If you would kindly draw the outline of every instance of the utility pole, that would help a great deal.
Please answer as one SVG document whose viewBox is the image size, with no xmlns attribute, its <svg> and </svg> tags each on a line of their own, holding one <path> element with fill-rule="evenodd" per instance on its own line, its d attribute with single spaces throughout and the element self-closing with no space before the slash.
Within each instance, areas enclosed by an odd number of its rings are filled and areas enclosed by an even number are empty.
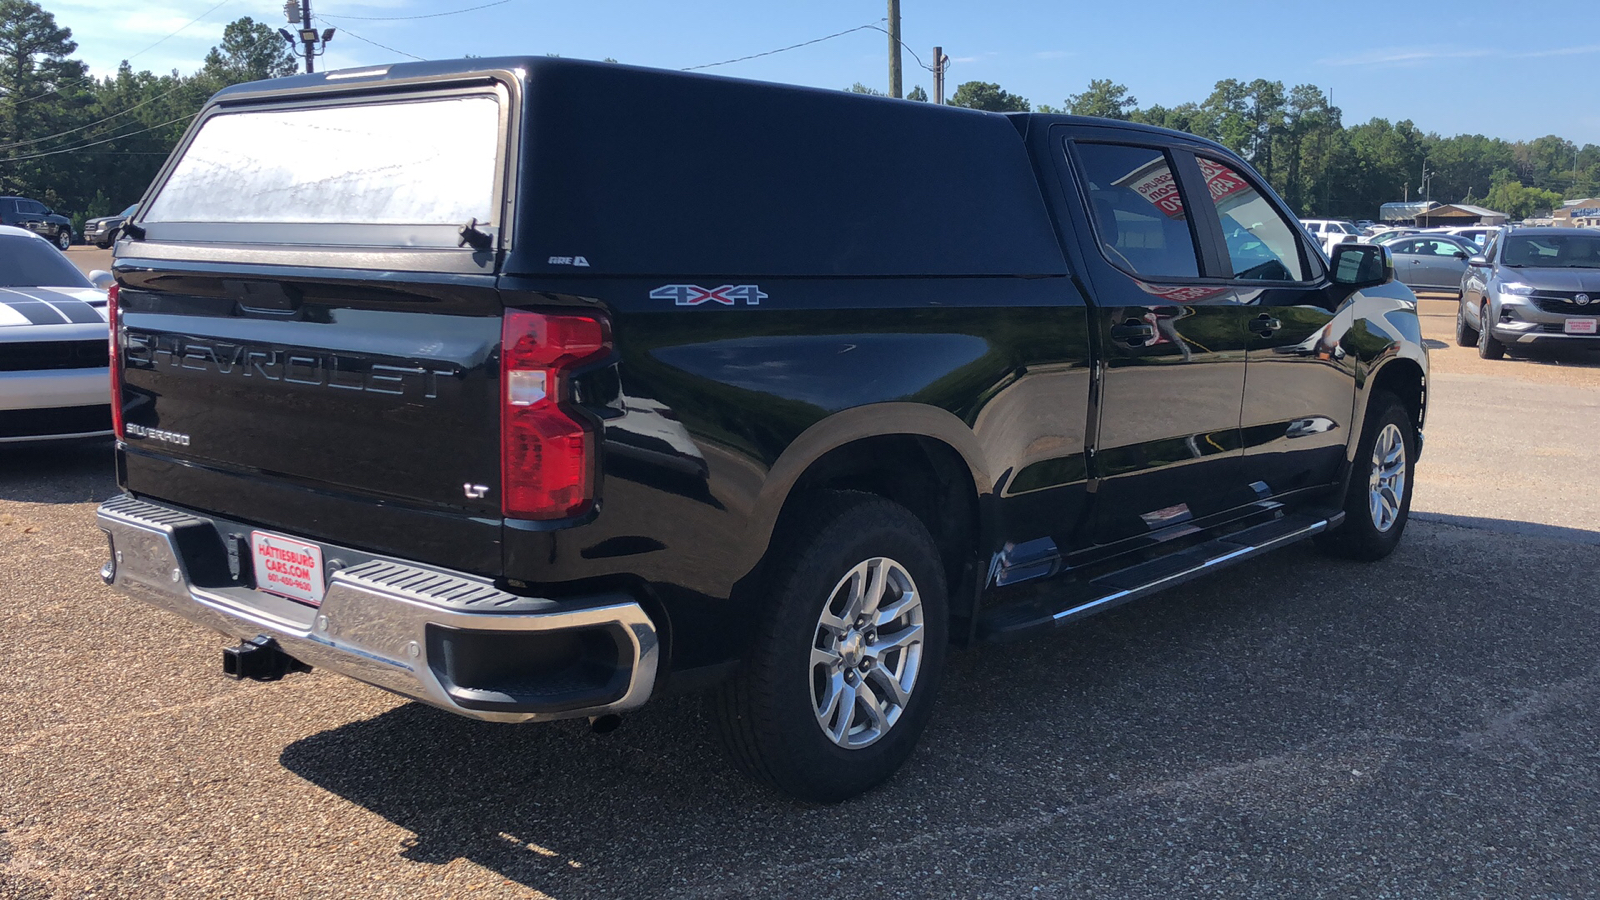
<svg viewBox="0 0 1600 900">
<path fill-rule="evenodd" d="M 901 42 L 900 5 L 899 0 L 888 0 L 889 81 L 889 97 L 902 99 Z"/>
<path fill-rule="evenodd" d="M 312 14 L 310 0 L 285 0 L 283 10 L 289 24 L 299 24 L 298 34 L 294 34 L 285 29 L 280 28 L 278 34 L 293 48 L 303 44 L 303 51 L 297 49 L 291 50 L 297 55 L 302 55 L 305 62 L 305 72 L 309 74 L 314 73 L 314 57 L 325 51 L 317 51 L 316 46 L 320 43 L 324 45 L 335 35 L 335 29 L 329 28 L 322 31 L 320 35 L 312 25 Z"/>
<path fill-rule="evenodd" d="M 950 58 L 943 53 L 942 47 L 937 46 L 933 47 L 933 72 L 935 88 L 935 105 L 943 105 L 945 101 L 945 69 Z"/>
</svg>

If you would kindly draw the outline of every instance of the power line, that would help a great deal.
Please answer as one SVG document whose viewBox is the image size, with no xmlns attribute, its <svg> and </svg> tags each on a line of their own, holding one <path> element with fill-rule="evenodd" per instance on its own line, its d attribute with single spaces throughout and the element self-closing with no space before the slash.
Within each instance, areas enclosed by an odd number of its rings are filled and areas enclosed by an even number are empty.
<svg viewBox="0 0 1600 900">
<path fill-rule="evenodd" d="M 419 61 L 427 61 L 426 59 L 397 49 L 366 38 L 352 31 L 346 27 L 342 29 L 342 33 L 346 35 L 397 54 Z M 315 18 L 325 21 L 327 20 L 320 15 L 316 15 Z"/>
<path fill-rule="evenodd" d="M 193 87 L 192 82 L 182 82 L 173 88 L 161 94 L 148 98 L 121 111 L 84 125 L 55 134 L 0 145 L 0 151 L 26 145 L 39 143 L 82 131 L 112 119 L 118 118 L 142 107 L 182 90 Z"/>
<path fill-rule="evenodd" d="M 684 68 L 680 71 L 692 71 L 726 65 L 772 55 L 807 46 L 829 40 L 858 31 L 870 29 L 884 31 L 877 23 L 870 23 L 822 37 L 785 47 L 741 57 L 708 64 Z M 876 22 L 884 22 L 887 18 L 882 18 Z"/>
<path fill-rule="evenodd" d="M 128 63 L 190 27 L 223 6 L 234 0 L 218 0 L 220 1 L 198 16 L 124 60 Z M 6 100 L 12 108 L 58 93 L 69 88 L 95 79 L 93 75 L 86 76 L 55 87 L 36 95 L 18 100 Z"/>
<path fill-rule="evenodd" d="M 141 130 L 128 132 L 100 140 L 71 147 L 64 148 L 28 155 L 0 159 L 0 163 L 17 162 L 41 158 L 67 153 L 77 152 L 84 149 L 105 144 L 128 137 L 146 133 L 183 121 L 192 119 L 199 114 L 198 112 L 178 117 Z"/>
<path fill-rule="evenodd" d="M 897 42 L 916 59 L 919 66 L 931 72 L 934 69 L 921 61 L 920 57 L 912 47 L 903 40 L 896 38 Z M 872 28 L 892 37 L 894 37 L 889 31 L 881 27 L 875 25 L 863 26 L 863 27 Z"/>
<path fill-rule="evenodd" d="M 15 142 L 11 144 L 0 145 L 0 151 L 30 144 L 34 144 L 75 133 L 116 118 L 180 91 L 195 86 L 191 80 L 180 83 L 171 89 L 104 118 L 57 134 Z M 243 52 L 250 53 L 267 44 L 274 43 L 280 39 L 278 35 L 274 34 L 257 41 Z M 83 147 L 94 146 L 99 142 L 75 145 L 71 147 L 59 148 L 52 152 L 69 152 Z M 10 157 L 0 160 L 11 159 L 19 160 L 36 158 L 47 153 L 17 157 Z M 158 125 L 146 130 L 162 127 Z M 126 134 L 135 134 L 143 132 L 130 132 Z M 113 139 L 125 135 L 114 135 Z"/>
<path fill-rule="evenodd" d="M 331 15 L 319 16 L 319 18 L 373 21 L 397 21 L 423 19 L 455 15 L 494 7 L 508 3 L 513 0 L 497 0 L 493 2 L 463 9 L 422 15 L 406 16 L 366 16 L 344 15 Z"/>
<path fill-rule="evenodd" d="M 129 62 L 141 55 L 151 50 L 190 27 L 223 6 L 234 1 L 232 0 L 220 0 L 215 5 L 185 24 L 127 59 Z"/>
</svg>

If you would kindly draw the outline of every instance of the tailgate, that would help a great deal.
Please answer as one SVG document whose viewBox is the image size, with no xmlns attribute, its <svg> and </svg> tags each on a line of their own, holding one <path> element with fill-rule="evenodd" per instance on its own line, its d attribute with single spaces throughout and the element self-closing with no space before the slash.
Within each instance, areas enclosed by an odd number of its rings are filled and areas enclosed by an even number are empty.
<svg viewBox="0 0 1600 900">
<path fill-rule="evenodd" d="M 498 518 L 499 449 L 495 359 L 500 337 L 500 301 L 489 277 L 474 285 L 461 278 L 423 294 L 356 279 L 269 278 L 124 271 L 121 306 L 126 444 L 131 454 L 204 467 L 246 478 L 362 503 L 399 505 L 445 517 Z M 300 522 L 289 509 L 251 509 L 253 492 L 221 489 L 197 500 L 206 510 L 252 521 L 279 521 L 300 533 L 401 553 L 344 531 L 351 523 L 316 515 L 309 497 Z M 153 484 L 140 484 L 138 460 L 128 464 L 130 490 L 164 493 Z"/>
</svg>

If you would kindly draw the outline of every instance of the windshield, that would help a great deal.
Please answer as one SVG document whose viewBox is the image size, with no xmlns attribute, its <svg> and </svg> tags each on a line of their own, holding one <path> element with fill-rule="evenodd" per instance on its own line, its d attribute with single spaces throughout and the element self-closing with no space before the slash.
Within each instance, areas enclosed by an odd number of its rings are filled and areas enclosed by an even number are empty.
<svg viewBox="0 0 1600 900">
<path fill-rule="evenodd" d="M 1556 234 L 1528 234 L 1507 236 L 1501 255 L 1501 264 L 1516 268 L 1579 268 L 1600 269 L 1600 235 Z"/>
<path fill-rule="evenodd" d="M 86 288 L 93 287 L 85 276 L 70 262 L 48 243 L 30 236 L 0 236 L 0 287 L 31 287 L 40 286 Z"/>
</svg>

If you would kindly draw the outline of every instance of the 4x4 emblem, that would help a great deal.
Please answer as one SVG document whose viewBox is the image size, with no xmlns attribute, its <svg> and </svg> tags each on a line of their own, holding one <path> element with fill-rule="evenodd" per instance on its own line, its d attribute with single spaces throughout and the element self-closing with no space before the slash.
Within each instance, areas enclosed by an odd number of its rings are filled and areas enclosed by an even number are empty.
<svg viewBox="0 0 1600 900">
<path fill-rule="evenodd" d="M 1589 294 L 1585 293 L 1577 293 L 1574 298 L 1575 302 L 1579 305 L 1588 305 L 1591 299 Z"/>
<path fill-rule="evenodd" d="M 715 302 L 722 305 L 735 306 L 737 300 L 742 300 L 749 306 L 759 305 L 760 300 L 766 299 L 769 295 L 761 291 L 757 285 L 724 285 L 711 289 L 689 284 L 673 284 L 659 287 L 650 291 L 649 298 L 662 300 L 671 299 L 678 306 L 696 306 L 709 302 Z"/>
</svg>

